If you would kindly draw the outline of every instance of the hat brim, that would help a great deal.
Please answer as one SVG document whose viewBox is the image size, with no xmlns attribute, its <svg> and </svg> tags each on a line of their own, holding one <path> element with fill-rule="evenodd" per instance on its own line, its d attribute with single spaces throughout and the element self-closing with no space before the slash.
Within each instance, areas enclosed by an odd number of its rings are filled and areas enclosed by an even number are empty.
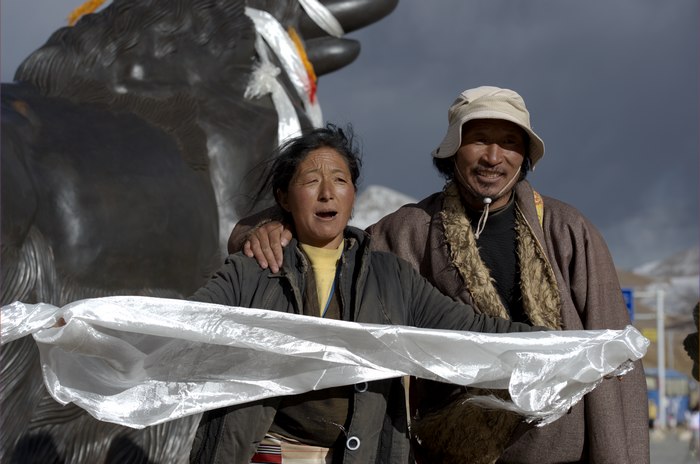
<svg viewBox="0 0 700 464">
<path fill-rule="evenodd" d="M 452 122 L 448 127 L 447 132 L 440 145 L 432 152 L 432 156 L 436 158 L 447 158 L 453 156 L 461 146 L 462 130 L 463 125 L 470 120 L 483 119 L 496 119 L 509 121 L 521 127 L 529 136 L 529 156 L 532 169 L 535 165 L 544 155 L 545 149 L 543 140 L 530 128 L 524 125 L 514 117 L 509 114 L 497 111 L 492 111 L 486 110 L 482 111 L 471 112 Z"/>
</svg>

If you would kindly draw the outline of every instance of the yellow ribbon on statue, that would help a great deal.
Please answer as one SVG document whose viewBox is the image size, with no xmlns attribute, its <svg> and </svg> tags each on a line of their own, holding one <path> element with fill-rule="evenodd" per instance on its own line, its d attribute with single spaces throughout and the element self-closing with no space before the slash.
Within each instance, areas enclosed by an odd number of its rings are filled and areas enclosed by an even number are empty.
<svg viewBox="0 0 700 464">
<path fill-rule="evenodd" d="M 317 77 L 313 68 L 313 65 L 308 58 L 305 48 L 301 39 L 293 27 L 289 27 L 287 31 L 290 38 L 296 47 L 302 62 L 306 70 L 311 84 L 311 88 L 309 92 L 309 98 L 312 103 L 315 101 L 315 97 L 317 86 Z"/>
<path fill-rule="evenodd" d="M 72 11 L 67 18 L 69 26 L 73 26 L 84 15 L 92 13 L 103 4 L 105 0 L 88 0 Z"/>
</svg>

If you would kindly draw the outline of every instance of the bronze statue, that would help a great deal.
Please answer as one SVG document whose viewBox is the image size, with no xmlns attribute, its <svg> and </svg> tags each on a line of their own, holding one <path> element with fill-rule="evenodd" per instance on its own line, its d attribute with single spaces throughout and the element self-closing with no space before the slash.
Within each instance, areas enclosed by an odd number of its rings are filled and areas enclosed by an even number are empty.
<svg viewBox="0 0 700 464">
<path fill-rule="evenodd" d="M 22 63 L 12 84 L 2 84 L 2 223 L 2 301 L 45 302 L 60 306 L 81 298 L 120 294 L 134 294 L 181 298 L 198 288 L 221 262 L 229 232 L 237 219 L 255 207 L 251 203 L 260 172 L 255 170 L 279 142 L 278 111 L 270 95 L 245 95 L 261 57 L 259 35 L 245 8 L 267 11 L 283 28 L 293 28 L 303 40 L 306 57 L 318 77 L 351 63 L 360 52 L 357 41 L 329 36 L 294 0 L 116 0 L 101 12 L 83 17 L 75 26 L 60 29 Z M 0 380 L 2 417 L 0 440 L 0 462 L 84 463 L 89 462 L 169 463 L 186 461 L 198 417 L 191 417 L 138 431 L 95 420 L 77 407 L 58 405 L 43 388 L 37 349 L 32 339 L 26 338 L 1 346 Z M 397 0 L 327 0 L 322 2 L 347 32 L 375 22 L 395 9 Z M 279 57 L 270 52 L 269 64 L 280 70 L 277 80 L 292 104 L 301 128 L 315 124 L 307 103 L 315 96 L 299 94 Z"/>
</svg>

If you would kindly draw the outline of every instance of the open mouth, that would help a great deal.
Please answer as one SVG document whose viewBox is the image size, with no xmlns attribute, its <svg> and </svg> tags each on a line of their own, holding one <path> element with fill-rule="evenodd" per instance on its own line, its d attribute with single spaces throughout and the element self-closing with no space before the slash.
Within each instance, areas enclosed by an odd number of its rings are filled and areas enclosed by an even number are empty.
<svg viewBox="0 0 700 464">
<path fill-rule="evenodd" d="M 320 211 L 316 213 L 316 216 L 323 219 L 331 219 L 335 217 L 338 214 L 337 211 Z"/>
</svg>

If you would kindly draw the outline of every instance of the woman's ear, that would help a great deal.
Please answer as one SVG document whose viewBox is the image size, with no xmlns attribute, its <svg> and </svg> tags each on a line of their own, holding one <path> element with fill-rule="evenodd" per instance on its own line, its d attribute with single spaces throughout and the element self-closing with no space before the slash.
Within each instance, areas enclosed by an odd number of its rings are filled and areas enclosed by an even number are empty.
<svg viewBox="0 0 700 464">
<path fill-rule="evenodd" d="M 288 203 L 288 196 L 287 192 L 285 192 L 278 188 L 275 193 L 276 198 L 278 203 L 286 212 L 290 212 L 290 209 Z"/>
</svg>

